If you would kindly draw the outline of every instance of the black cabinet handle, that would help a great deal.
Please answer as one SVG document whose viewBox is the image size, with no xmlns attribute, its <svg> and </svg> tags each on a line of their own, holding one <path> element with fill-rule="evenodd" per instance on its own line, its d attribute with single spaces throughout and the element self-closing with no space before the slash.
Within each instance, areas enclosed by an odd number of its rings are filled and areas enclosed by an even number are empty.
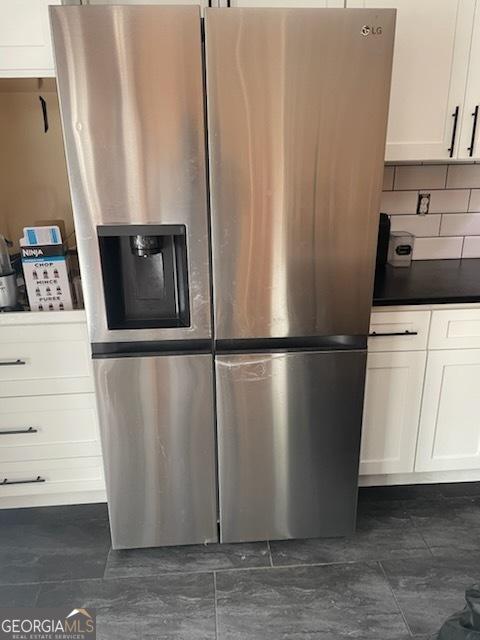
<svg viewBox="0 0 480 640">
<path fill-rule="evenodd" d="M 25 429 L 18 429 L 0 430 L 0 435 L 24 434 L 28 434 L 37 433 L 38 429 L 33 427 L 29 427 Z"/>
<path fill-rule="evenodd" d="M 456 137 L 458 120 L 459 112 L 459 106 L 456 106 L 456 107 L 453 113 L 452 114 L 453 119 L 454 117 L 453 125 L 451 143 L 450 147 L 448 148 L 449 156 L 449 157 L 453 157 L 454 150 Z"/>
<path fill-rule="evenodd" d="M 467 149 L 469 152 L 469 156 L 471 157 L 473 156 L 475 141 L 477 124 L 479 108 L 479 104 L 475 108 L 473 113 L 471 114 L 473 118 L 472 132 L 471 137 L 470 145 Z"/>
<path fill-rule="evenodd" d="M 378 332 L 373 331 L 369 333 L 369 337 L 376 337 L 397 336 L 413 336 L 418 335 L 418 331 L 412 331 L 406 330 L 402 332 Z"/>
<path fill-rule="evenodd" d="M 44 133 L 48 132 L 49 126 L 48 118 L 47 105 L 46 100 L 41 96 L 39 96 L 39 99 L 41 106 L 43 121 L 44 129 Z"/>
<path fill-rule="evenodd" d="M 10 481 L 6 478 L 5 478 L 0 482 L 0 486 L 5 485 L 30 484 L 28 483 L 43 483 L 47 480 L 41 477 L 42 476 L 38 476 L 34 479 L 24 480 L 18 480 Z"/>
<path fill-rule="evenodd" d="M 19 359 L 15 359 L 17 360 L 12 360 L 0 361 L 0 366 L 11 366 L 26 365 L 26 361 Z"/>
</svg>

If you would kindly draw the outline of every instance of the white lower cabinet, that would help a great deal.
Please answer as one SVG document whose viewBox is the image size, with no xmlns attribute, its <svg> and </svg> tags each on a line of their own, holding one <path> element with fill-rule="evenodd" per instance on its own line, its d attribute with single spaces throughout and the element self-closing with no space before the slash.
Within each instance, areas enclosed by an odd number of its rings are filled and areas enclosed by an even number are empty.
<svg viewBox="0 0 480 640">
<path fill-rule="evenodd" d="M 368 355 L 360 466 L 360 484 L 367 485 L 474 480 L 480 480 L 480 308 L 480 304 L 434 307 L 376 308 L 372 315 Z M 104 501 L 105 492 L 98 424 L 84 313 L 76 311 L 33 314 L 0 314 L 0 362 L 8 365 L 0 368 L 0 508 Z"/>
<path fill-rule="evenodd" d="M 7 397 L 1 398 L 0 407 L 0 463 L 92 456 L 101 456 L 101 450 L 94 393 L 74 394 L 39 396 Z M 30 469 L 35 469 L 33 463 Z"/>
<path fill-rule="evenodd" d="M 105 501 L 105 487 L 102 456 L 81 458 L 64 458 L 45 460 L 1 463 L 0 500 L 0 508 L 22 507 L 97 502 Z"/>
<path fill-rule="evenodd" d="M 480 480 L 480 304 L 464 305 L 441 305 L 432 306 L 376 309 L 372 315 L 370 332 L 376 335 L 369 341 L 360 467 L 361 485 L 467 481 Z"/>
<path fill-rule="evenodd" d="M 105 489 L 97 413 L 85 315 L 82 311 L 0 314 L 0 508 L 105 501 Z"/>
<path fill-rule="evenodd" d="M 421 415 L 415 471 L 442 471 L 480 468 L 480 349 L 452 349 L 446 350 L 430 351 L 428 356 L 422 410 Z"/>
<path fill-rule="evenodd" d="M 375 475 L 412 472 L 414 468 L 416 442 L 420 412 L 426 356 L 426 351 L 399 351 L 395 352 L 371 353 L 368 356 L 360 466 L 360 475 Z"/>
</svg>

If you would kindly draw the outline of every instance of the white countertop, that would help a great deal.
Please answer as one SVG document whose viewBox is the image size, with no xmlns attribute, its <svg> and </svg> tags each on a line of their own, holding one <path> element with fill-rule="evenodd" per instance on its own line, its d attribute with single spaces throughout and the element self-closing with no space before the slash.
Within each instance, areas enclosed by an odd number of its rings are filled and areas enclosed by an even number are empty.
<svg viewBox="0 0 480 640">
<path fill-rule="evenodd" d="M 86 315 L 85 310 L 46 311 L 40 311 L 10 312 L 0 313 L 0 326 L 25 325 L 55 324 L 78 323 L 86 323 Z"/>
</svg>

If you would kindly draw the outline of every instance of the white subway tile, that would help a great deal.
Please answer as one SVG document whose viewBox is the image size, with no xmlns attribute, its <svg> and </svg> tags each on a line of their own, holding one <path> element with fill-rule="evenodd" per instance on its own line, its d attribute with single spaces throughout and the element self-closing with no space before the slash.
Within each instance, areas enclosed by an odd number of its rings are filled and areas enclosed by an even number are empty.
<svg viewBox="0 0 480 640">
<path fill-rule="evenodd" d="M 447 175 L 447 188 L 476 188 L 480 187 L 480 164 L 460 164 L 458 165 L 449 165 Z"/>
<path fill-rule="evenodd" d="M 447 165 L 424 165 L 422 166 L 405 166 L 397 167 L 395 174 L 394 190 L 427 189 L 444 189 L 446 183 Z"/>
<path fill-rule="evenodd" d="M 461 257 L 463 241 L 463 237 L 451 237 L 445 238 L 439 237 L 433 238 L 416 238 L 414 247 L 413 260 L 442 259 L 457 259 Z"/>
<path fill-rule="evenodd" d="M 480 258 L 480 236 L 471 236 L 465 238 L 462 255 L 463 258 Z"/>
<path fill-rule="evenodd" d="M 472 189 L 471 194 L 469 207 L 469 211 L 479 211 L 480 213 L 480 189 Z"/>
<path fill-rule="evenodd" d="M 393 166 L 384 166 L 383 185 L 383 191 L 391 191 L 393 188 L 394 177 L 395 167 Z"/>
<path fill-rule="evenodd" d="M 415 213 L 416 212 L 418 192 L 416 191 L 387 191 L 382 193 L 380 211 L 391 215 Z"/>
<path fill-rule="evenodd" d="M 469 190 L 465 189 L 466 190 L 440 190 L 431 192 L 429 212 L 432 213 L 462 213 L 468 211 Z"/>
<path fill-rule="evenodd" d="M 391 218 L 391 227 L 392 231 L 407 231 L 417 237 L 428 236 L 438 236 L 440 231 L 441 214 L 429 214 L 427 215 L 396 215 Z"/>
<path fill-rule="evenodd" d="M 458 235 L 471 236 L 480 235 L 480 214 L 469 213 L 465 214 L 444 214 L 442 218 L 440 235 L 443 236 L 460 236 Z"/>
</svg>

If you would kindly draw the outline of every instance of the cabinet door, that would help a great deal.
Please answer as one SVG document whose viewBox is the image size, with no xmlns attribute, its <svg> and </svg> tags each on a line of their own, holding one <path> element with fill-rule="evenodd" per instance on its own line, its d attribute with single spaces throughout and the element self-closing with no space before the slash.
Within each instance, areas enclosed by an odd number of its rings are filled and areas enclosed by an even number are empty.
<svg viewBox="0 0 480 640">
<path fill-rule="evenodd" d="M 458 157 L 464 159 L 480 159 L 480 142 L 479 138 L 480 132 L 480 75 L 479 71 L 480 67 L 480 1 L 477 0 L 476 6 L 474 23 L 467 82 L 467 87 L 464 104 L 464 108 L 458 152 Z"/>
<path fill-rule="evenodd" d="M 426 373 L 424 395 L 421 414 L 419 435 L 415 467 L 415 472 L 472 469 L 480 469 L 480 348 L 471 350 L 450 350 L 429 352 Z"/>
<path fill-rule="evenodd" d="M 287 7 L 298 8 L 313 8 L 317 7 L 326 8 L 336 7 L 343 8 L 345 0 L 220 0 L 220 6 L 241 7 L 270 7 L 283 8 Z"/>
<path fill-rule="evenodd" d="M 457 153 L 459 132 L 463 114 L 463 106 L 475 0 L 347 0 L 347 7 L 386 8 L 397 8 L 397 18 L 386 155 L 386 160 L 391 161 L 433 159 L 444 159 Z M 456 143 L 452 152 L 450 151 L 457 106 L 458 110 Z"/>
<path fill-rule="evenodd" d="M 54 65 L 49 23 L 48 6 L 61 4 L 61 0 L 4 0 L 0 5 L 0 77 L 39 77 L 54 76 Z"/>
<path fill-rule="evenodd" d="M 424 375 L 426 355 L 425 351 L 412 352 L 368 353 L 367 370 L 360 462 L 360 475 L 369 475 L 395 473 L 404 473 L 413 471 Z"/>
</svg>

